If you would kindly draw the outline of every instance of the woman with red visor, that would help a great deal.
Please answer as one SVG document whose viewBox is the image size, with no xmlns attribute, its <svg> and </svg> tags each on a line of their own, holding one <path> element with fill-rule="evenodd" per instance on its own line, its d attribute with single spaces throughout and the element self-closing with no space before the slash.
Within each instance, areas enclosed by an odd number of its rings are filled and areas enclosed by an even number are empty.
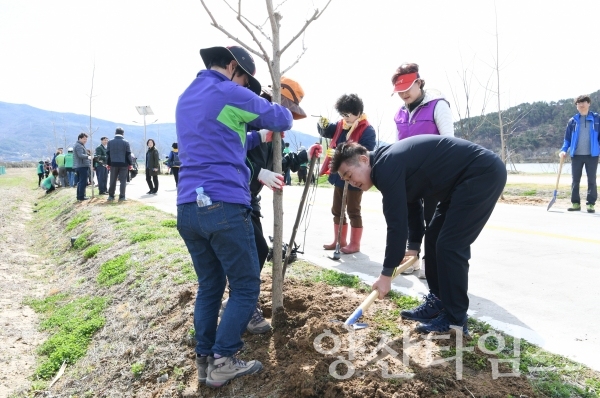
<svg viewBox="0 0 600 398">
<path fill-rule="evenodd" d="M 394 118 L 397 128 L 397 138 L 401 140 L 416 135 L 429 134 L 454 136 L 454 130 L 452 114 L 448 102 L 441 93 L 435 90 L 424 90 L 425 82 L 420 76 L 418 63 L 405 63 L 398 68 L 391 79 L 394 86 L 394 92 L 403 100 L 404 104 L 398 111 Z M 429 224 L 434 214 L 438 202 L 423 198 L 423 208 L 425 227 Z M 406 270 L 402 274 L 410 274 L 414 271 L 422 269 L 418 276 L 422 278 L 426 278 L 425 265 L 425 258 L 423 257 L 421 264 L 417 263 Z M 415 250 L 412 255 L 416 255 L 422 242 L 408 242 L 408 250 Z"/>
</svg>

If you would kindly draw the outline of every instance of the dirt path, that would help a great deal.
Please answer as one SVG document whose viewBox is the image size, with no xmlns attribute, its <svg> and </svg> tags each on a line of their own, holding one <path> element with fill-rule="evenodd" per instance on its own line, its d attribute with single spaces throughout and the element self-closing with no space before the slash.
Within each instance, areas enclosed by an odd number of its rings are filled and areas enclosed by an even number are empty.
<svg viewBox="0 0 600 398">
<path fill-rule="evenodd" d="M 36 347 L 43 341 L 44 336 L 37 331 L 38 318 L 32 309 L 22 304 L 26 297 L 42 297 L 46 285 L 41 277 L 44 273 L 44 260 L 32 253 L 33 244 L 47 244 L 47 242 L 35 242 L 26 226 L 33 216 L 33 199 L 40 194 L 25 187 L 13 186 L 9 189 L 0 182 L 0 194 L 2 198 L 2 206 L 0 206 L 0 273 L 0 397 L 6 397 L 32 383 L 27 378 L 34 372 Z"/>
</svg>

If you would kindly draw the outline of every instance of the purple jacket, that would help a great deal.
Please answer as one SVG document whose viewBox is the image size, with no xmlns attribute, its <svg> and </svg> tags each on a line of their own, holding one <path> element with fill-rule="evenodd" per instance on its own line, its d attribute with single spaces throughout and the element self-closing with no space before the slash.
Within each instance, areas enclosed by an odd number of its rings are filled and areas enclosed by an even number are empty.
<svg viewBox="0 0 600 398">
<path fill-rule="evenodd" d="M 439 98 L 428 102 L 423 105 L 419 105 L 412 118 L 409 123 L 410 114 L 408 110 L 405 106 L 401 107 L 395 116 L 394 119 L 396 123 L 398 132 L 398 141 L 412 136 L 425 134 L 440 135 L 440 133 L 435 122 L 434 117 L 435 106 L 441 98 Z"/>
</svg>

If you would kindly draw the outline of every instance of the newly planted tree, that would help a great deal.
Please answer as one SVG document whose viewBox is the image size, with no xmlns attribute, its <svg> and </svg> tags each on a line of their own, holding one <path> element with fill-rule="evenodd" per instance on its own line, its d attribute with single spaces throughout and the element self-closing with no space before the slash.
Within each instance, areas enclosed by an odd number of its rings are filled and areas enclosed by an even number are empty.
<svg viewBox="0 0 600 398">
<path fill-rule="evenodd" d="M 281 69 L 282 56 L 300 36 L 304 35 L 309 25 L 320 17 L 330 4 L 331 0 L 327 0 L 322 9 L 315 8 L 312 14 L 292 37 L 282 47 L 281 42 L 281 23 L 283 16 L 279 10 L 286 0 L 274 7 L 272 0 L 265 0 L 267 18 L 262 24 L 253 22 L 242 11 L 242 1 L 238 0 L 236 9 L 225 0 L 224 2 L 234 14 L 236 19 L 250 37 L 254 43 L 250 45 L 217 22 L 215 17 L 207 5 L 206 0 L 200 0 L 203 6 L 211 20 L 211 25 L 222 32 L 247 50 L 267 63 L 271 78 L 272 98 L 273 103 L 281 103 L 281 76 L 297 64 L 306 50 L 303 39 L 300 52 L 288 67 Z M 282 320 L 283 306 L 283 273 L 282 256 L 274 255 L 273 260 L 273 280 L 272 293 L 273 323 L 277 325 Z M 275 191 L 273 200 L 274 214 L 273 246 L 276 254 L 283 246 L 283 208 L 282 201 L 283 191 Z M 282 155 L 281 136 L 279 132 L 273 132 L 273 158 L 274 172 L 282 173 Z M 270 34 L 265 31 L 265 26 L 269 22 L 270 26 Z M 268 46 L 262 44 L 265 39 L 271 48 L 271 52 L 267 51 Z"/>
</svg>

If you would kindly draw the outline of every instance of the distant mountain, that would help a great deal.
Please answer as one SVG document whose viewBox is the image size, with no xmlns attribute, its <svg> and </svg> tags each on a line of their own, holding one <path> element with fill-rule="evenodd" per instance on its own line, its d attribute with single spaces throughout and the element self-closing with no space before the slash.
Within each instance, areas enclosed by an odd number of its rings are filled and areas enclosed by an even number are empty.
<svg viewBox="0 0 600 398">
<path fill-rule="evenodd" d="M 0 161 L 38 160 L 44 158 L 51 158 L 57 147 L 70 147 L 76 142 L 78 134 L 82 132 L 88 132 L 90 121 L 89 116 L 70 113 L 61 113 L 44 110 L 25 105 L 0 102 Z M 107 120 L 92 118 L 93 140 L 93 147 L 99 146 L 99 141 L 102 136 L 113 137 L 116 128 L 120 126 L 125 130 L 125 137 L 131 144 L 133 153 L 142 157 L 145 150 L 143 126 L 118 124 Z M 157 123 L 146 126 L 146 138 L 154 139 L 162 156 L 168 155 L 172 143 L 176 141 L 176 129 L 174 123 Z M 291 130 L 286 133 L 284 141 L 290 143 L 290 147 L 294 152 L 301 146 L 308 147 L 318 141 L 318 137 L 309 135 L 298 131 Z"/>
<path fill-rule="evenodd" d="M 88 133 L 90 122 L 89 116 L 70 113 L 62 113 L 43 110 L 26 105 L 0 102 L 0 160 L 8 161 L 25 160 L 37 160 L 43 158 L 51 157 L 57 147 L 68 147 L 73 145 L 79 133 L 84 132 Z M 122 127 L 125 131 L 125 137 L 131 144 L 134 155 L 145 149 L 143 125 L 132 125 L 120 124 L 92 117 L 93 141 L 93 147 L 99 146 L 99 141 L 102 136 L 113 137 L 116 127 Z M 161 154 L 168 154 L 171 144 L 176 141 L 175 123 L 159 123 L 146 126 L 146 138 L 154 138 Z"/>
</svg>

